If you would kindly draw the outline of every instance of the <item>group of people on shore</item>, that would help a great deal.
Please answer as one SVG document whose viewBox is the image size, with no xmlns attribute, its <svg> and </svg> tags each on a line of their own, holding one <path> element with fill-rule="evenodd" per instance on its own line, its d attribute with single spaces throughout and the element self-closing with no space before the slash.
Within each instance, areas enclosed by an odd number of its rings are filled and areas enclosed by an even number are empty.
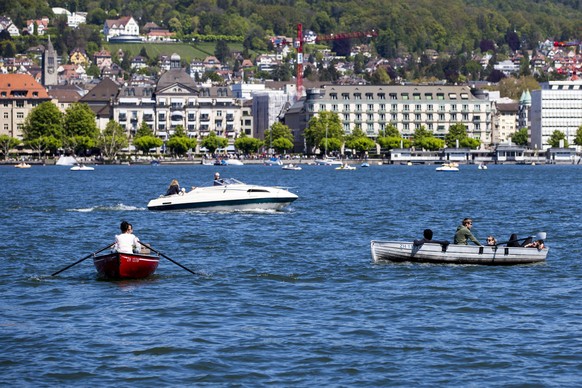
<svg viewBox="0 0 582 388">
<path fill-rule="evenodd" d="M 462 245 L 467 245 L 471 242 L 478 246 L 483 246 L 476 237 L 472 234 L 471 229 L 473 225 L 473 222 L 471 218 L 465 218 L 457 228 L 453 240 L 453 244 Z M 506 243 L 508 247 L 527 247 L 536 248 L 540 250 L 544 248 L 544 240 L 534 240 L 530 237 L 520 240 L 516 234 L 511 234 L 510 238 Z M 436 243 L 445 246 L 451 244 L 445 240 L 433 240 L 433 231 L 430 229 L 425 229 L 423 233 L 423 238 L 419 240 L 414 240 L 413 245 L 419 246 L 425 243 Z M 487 246 L 498 246 L 497 240 L 491 234 L 487 238 Z M 519 244 L 521 240 L 523 243 Z"/>
</svg>

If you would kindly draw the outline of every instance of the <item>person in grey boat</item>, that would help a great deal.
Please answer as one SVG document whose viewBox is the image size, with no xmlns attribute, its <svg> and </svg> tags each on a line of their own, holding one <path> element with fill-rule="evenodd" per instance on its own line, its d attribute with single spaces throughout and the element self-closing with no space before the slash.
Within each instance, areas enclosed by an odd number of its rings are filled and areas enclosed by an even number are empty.
<svg viewBox="0 0 582 388">
<path fill-rule="evenodd" d="M 432 239 L 433 235 L 433 231 L 430 229 L 425 229 L 423 232 L 423 238 L 419 240 L 414 240 L 413 243 L 414 246 L 420 246 L 426 243 L 434 243 L 439 244 L 443 246 L 447 246 L 451 243 L 445 240 L 434 240 Z"/>
<path fill-rule="evenodd" d="M 473 224 L 472 219 L 468 218 L 464 218 L 462 222 L 457 228 L 454 238 L 454 244 L 468 245 L 469 240 L 479 246 L 483 246 L 474 236 L 471 231 L 472 226 Z"/>
</svg>

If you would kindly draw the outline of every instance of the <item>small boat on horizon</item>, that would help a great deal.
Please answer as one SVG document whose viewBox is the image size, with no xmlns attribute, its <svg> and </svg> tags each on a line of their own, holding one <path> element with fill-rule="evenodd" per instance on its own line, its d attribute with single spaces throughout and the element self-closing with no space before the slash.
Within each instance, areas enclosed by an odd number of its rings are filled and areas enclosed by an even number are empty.
<svg viewBox="0 0 582 388">
<path fill-rule="evenodd" d="M 300 166 L 289 163 L 291 164 L 283 165 L 282 169 L 285 170 L 296 170 L 294 171 L 302 170 L 302 168 Z"/>
<path fill-rule="evenodd" d="M 70 168 L 71 171 L 93 171 L 94 169 L 94 167 L 90 167 L 83 164 L 78 164 L 80 165 L 76 165 Z"/>
<path fill-rule="evenodd" d="M 345 163 L 340 166 L 335 168 L 335 170 L 356 170 L 357 168 L 346 163 Z"/>
<path fill-rule="evenodd" d="M 436 168 L 436 171 L 447 172 L 457 172 L 459 171 L 459 167 L 458 163 L 446 163 L 441 166 Z"/>
<path fill-rule="evenodd" d="M 25 162 L 20 162 L 20 163 L 15 165 L 14 167 L 17 168 L 24 169 L 31 168 L 31 165 Z"/>
</svg>

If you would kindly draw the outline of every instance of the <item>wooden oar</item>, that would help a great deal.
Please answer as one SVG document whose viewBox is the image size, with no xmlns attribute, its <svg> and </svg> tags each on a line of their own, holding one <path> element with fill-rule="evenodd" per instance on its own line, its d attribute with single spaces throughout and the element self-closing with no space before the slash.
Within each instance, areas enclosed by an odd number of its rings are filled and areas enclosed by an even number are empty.
<svg viewBox="0 0 582 388">
<path fill-rule="evenodd" d="M 91 257 L 98 253 L 99 253 L 107 249 L 108 249 L 114 245 L 114 243 L 112 243 L 105 247 L 86 256 L 72 264 L 52 274 L 51 276 L 54 276 L 74 266 Z"/>
<path fill-rule="evenodd" d="M 205 274 L 195 272 L 176 261 L 166 255 L 155 249 L 149 245 L 144 244 L 140 241 L 138 241 L 143 247 L 148 248 L 152 251 L 156 253 L 175 264 L 187 271 L 195 275 L 203 275 Z"/>
</svg>

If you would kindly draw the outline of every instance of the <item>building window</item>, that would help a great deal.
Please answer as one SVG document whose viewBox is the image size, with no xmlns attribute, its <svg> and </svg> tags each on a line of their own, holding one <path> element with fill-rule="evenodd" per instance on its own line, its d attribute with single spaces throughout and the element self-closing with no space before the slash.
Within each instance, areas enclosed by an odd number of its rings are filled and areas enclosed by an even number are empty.
<svg viewBox="0 0 582 388">
<path fill-rule="evenodd" d="M 378 98 L 381 100 L 386 100 L 385 93 L 378 93 Z"/>
<path fill-rule="evenodd" d="M 354 93 L 354 99 L 356 100 L 360 100 L 362 99 L 361 94 L 362 93 Z"/>
<path fill-rule="evenodd" d="M 9 117 L 9 116 L 8 112 L 4 112 L 3 117 L 5 118 L 3 119 L 8 119 Z"/>
<path fill-rule="evenodd" d="M 338 105 L 334 104 L 332 106 L 332 111 L 334 112 L 338 112 Z"/>
<path fill-rule="evenodd" d="M 350 100 L 349 93 L 342 93 L 342 99 L 345 100 Z"/>
<path fill-rule="evenodd" d="M 373 93 L 366 93 L 366 99 L 368 100 L 372 100 L 373 98 Z"/>
<path fill-rule="evenodd" d="M 330 93 L 330 99 L 332 100 L 336 100 L 338 99 L 337 94 L 338 93 Z"/>
<path fill-rule="evenodd" d="M 24 113 L 22 112 L 17 112 L 16 116 L 18 120 L 19 119 L 23 119 L 24 117 Z"/>
<path fill-rule="evenodd" d="M 16 103 L 16 107 L 21 108 L 25 107 L 24 106 L 24 101 L 17 101 Z"/>
</svg>

